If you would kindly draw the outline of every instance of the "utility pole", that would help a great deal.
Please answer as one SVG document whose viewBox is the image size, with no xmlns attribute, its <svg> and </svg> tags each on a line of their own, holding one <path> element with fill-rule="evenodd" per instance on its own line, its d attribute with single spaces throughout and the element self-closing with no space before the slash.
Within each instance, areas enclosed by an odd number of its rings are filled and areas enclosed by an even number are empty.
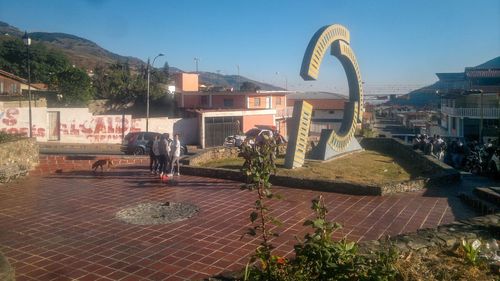
<svg viewBox="0 0 500 281">
<path fill-rule="evenodd" d="M 200 59 L 196 57 L 194 59 L 196 66 L 196 73 L 198 73 L 198 64 Z"/>
<path fill-rule="evenodd" d="M 240 91 L 240 69 L 239 64 L 236 65 L 237 69 L 237 91 Z"/>
</svg>

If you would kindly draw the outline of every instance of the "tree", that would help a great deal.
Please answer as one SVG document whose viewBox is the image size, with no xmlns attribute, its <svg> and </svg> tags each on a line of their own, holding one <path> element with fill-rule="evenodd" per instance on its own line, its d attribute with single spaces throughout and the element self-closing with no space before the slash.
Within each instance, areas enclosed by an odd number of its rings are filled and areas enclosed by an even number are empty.
<svg viewBox="0 0 500 281">
<path fill-rule="evenodd" d="M 244 81 L 240 87 L 240 91 L 248 91 L 255 92 L 261 89 L 260 88 L 260 87 L 251 82 L 247 81 Z"/>
<path fill-rule="evenodd" d="M 42 82 L 50 85 L 53 81 L 54 75 L 68 68 L 70 64 L 65 54 L 60 51 L 53 49 L 49 49 L 44 45 L 40 43 L 33 43 L 30 47 L 30 58 L 31 78 L 32 82 Z M 28 77 L 27 70 L 27 50 L 22 40 L 15 38 L 6 39 L 0 40 L 0 69 L 7 71 L 21 77 L 26 78 Z"/>
<path fill-rule="evenodd" d="M 90 78 L 84 70 L 77 68 L 70 67 L 65 70 L 58 73 L 56 77 L 55 87 L 58 92 L 62 95 L 62 102 L 66 105 L 86 105 L 87 102 L 92 99 L 94 95 Z"/>
</svg>

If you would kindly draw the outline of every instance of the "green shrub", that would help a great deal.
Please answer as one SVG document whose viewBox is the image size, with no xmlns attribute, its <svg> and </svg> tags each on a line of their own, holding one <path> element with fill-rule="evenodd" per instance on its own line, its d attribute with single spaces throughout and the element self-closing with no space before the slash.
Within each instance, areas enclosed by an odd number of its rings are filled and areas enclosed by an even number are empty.
<svg viewBox="0 0 500 281">
<path fill-rule="evenodd" d="M 17 134 L 9 134 L 5 132 L 1 132 L 0 130 L 0 143 L 3 143 L 20 139 L 24 137 L 23 135 Z"/>
</svg>

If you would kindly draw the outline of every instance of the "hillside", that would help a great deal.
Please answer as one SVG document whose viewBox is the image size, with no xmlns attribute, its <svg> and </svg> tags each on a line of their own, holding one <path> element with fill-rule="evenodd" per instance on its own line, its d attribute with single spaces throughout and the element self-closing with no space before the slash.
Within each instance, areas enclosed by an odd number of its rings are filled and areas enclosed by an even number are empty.
<svg viewBox="0 0 500 281">
<path fill-rule="evenodd" d="M 455 81 L 451 84 L 448 82 L 440 80 L 432 84 L 416 90 L 412 91 L 407 94 L 400 96 L 397 100 L 390 102 L 401 105 L 424 106 L 428 106 L 437 107 L 440 103 L 440 96 L 436 94 L 436 91 L 439 90 L 451 88 L 456 88 L 459 83 L 465 83 L 466 81 L 459 82 Z M 486 62 L 481 64 L 474 67 L 466 67 L 466 69 L 500 69 L 500 57 L 496 57 Z M 464 87 L 465 89 L 465 84 L 459 87 Z"/>
<path fill-rule="evenodd" d="M 201 83 L 214 85 L 237 89 L 243 82 L 250 82 L 258 86 L 263 90 L 282 90 L 284 89 L 270 84 L 264 83 L 247 78 L 243 76 L 233 75 L 223 75 L 215 73 L 209 72 L 199 72 L 199 79 Z"/>
<path fill-rule="evenodd" d="M 144 62 L 137 58 L 118 55 L 103 48 L 91 41 L 74 35 L 62 33 L 32 32 L 29 36 L 35 41 L 43 44 L 50 48 L 58 49 L 67 55 L 73 65 L 85 69 L 93 69 L 98 65 L 105 65 L 113 63 L 117 61 L 122 62 L 128 61 L 131 66 L 136 67 Z M 23 36 L 24 32 L 4 22 L 0 22 L 0 33 L 4 39 L 10 37 L 16 37 L 20 38 Z"/>
<path fill-rule="evenodd" d="M 43 44 L 49 48 L 58 49 L 68 56 L 70 62 L 78 67 L 89 70 L 95 69 L 97 65 L 108 65 L 117 62 L 128 62 L 132 69 L 145 64 L 141 59 L 129 56 L 122 56 L 107 50 L 101 47 L 93 41 L 70 34 L 63 33 L 33 32 L 30 35 L 32 40 Z M 200 82 L 220 86 L 237 88 L 237 85 L 247 81 L 256 84 L 263 90 L 278 90 L 282 88 L 249 79 L 243 76 L 231 75 L 224 75 L 208 72 L 200 72 Z M 0 40 L 6 40 L 13 37 L 21 38 L 24 34 L 24 32 L 15 27 L 0 21 Z M 170 66 L 170 71 L 174 73 L 184 71 L 175 67 Z"/>
</svg>

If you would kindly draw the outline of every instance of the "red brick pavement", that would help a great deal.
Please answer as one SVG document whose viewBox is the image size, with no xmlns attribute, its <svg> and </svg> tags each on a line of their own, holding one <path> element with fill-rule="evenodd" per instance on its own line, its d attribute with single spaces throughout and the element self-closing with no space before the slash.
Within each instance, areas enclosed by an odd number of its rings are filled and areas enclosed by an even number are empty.
<svg viewBox="0 0 500 281">
<path fill-rule="evenodd" d="M 0 188 L 0 247 L 16 270 L 17 280 L 199 280 L 221 272 L 242 269 L 258 243 L 257 239 L 246 237 L 239 241 L 240 236 L 249 225 L 249 216 L 255 197 L 253 193 L 239 189 L 239 184 L 231 181 L 190 176 L 181 176 L 178 185 L 169 187 L 161 184 L 141 167 L 130 165 L 124 165 L 107 173 L 95 175 L 88 171 L 89 163 L 67 163 L 58 158 L 46 158 L 35 176 Z M 455 198 L 456 189 L 445 188 L 441 190 L 432 190 L 380 197 L 374 196 L 354 196 L 331 193 L 323 193 L 330 211 L 330 218 L 342 223 L 345 227 L 335 234 L 336 239 L 345 236 L 351 240 L 369 240 L 379 238 L 386 234 L 395 235 L 400 233 L 411 232 L 423 227 L 432 227 L 474 215 Z M 302 226 L 304 220 L 312 215 L 309 202 L 320 192 L 276 187 L 276 191 L 284 196 L 283 200 L 273 203 L 274 214 L 285 223 L 280 229 L 282 235 L 273 241 L 278 255 L 292 254 L 296 236 L 301 238 L 309 230 Z M 193 203 L 200 207 L 200 213 L 191 219 L 166 225 L 142 226 L 125 224 L 114 218 L 115 213 L 125 207 L 148 201 L 183 201 Z M 49 174 L 59 165 L 66 167 L 61 174 Z M 81 171 L 65 172 L 65 170 L 86 168 Z"/>
</svg>

